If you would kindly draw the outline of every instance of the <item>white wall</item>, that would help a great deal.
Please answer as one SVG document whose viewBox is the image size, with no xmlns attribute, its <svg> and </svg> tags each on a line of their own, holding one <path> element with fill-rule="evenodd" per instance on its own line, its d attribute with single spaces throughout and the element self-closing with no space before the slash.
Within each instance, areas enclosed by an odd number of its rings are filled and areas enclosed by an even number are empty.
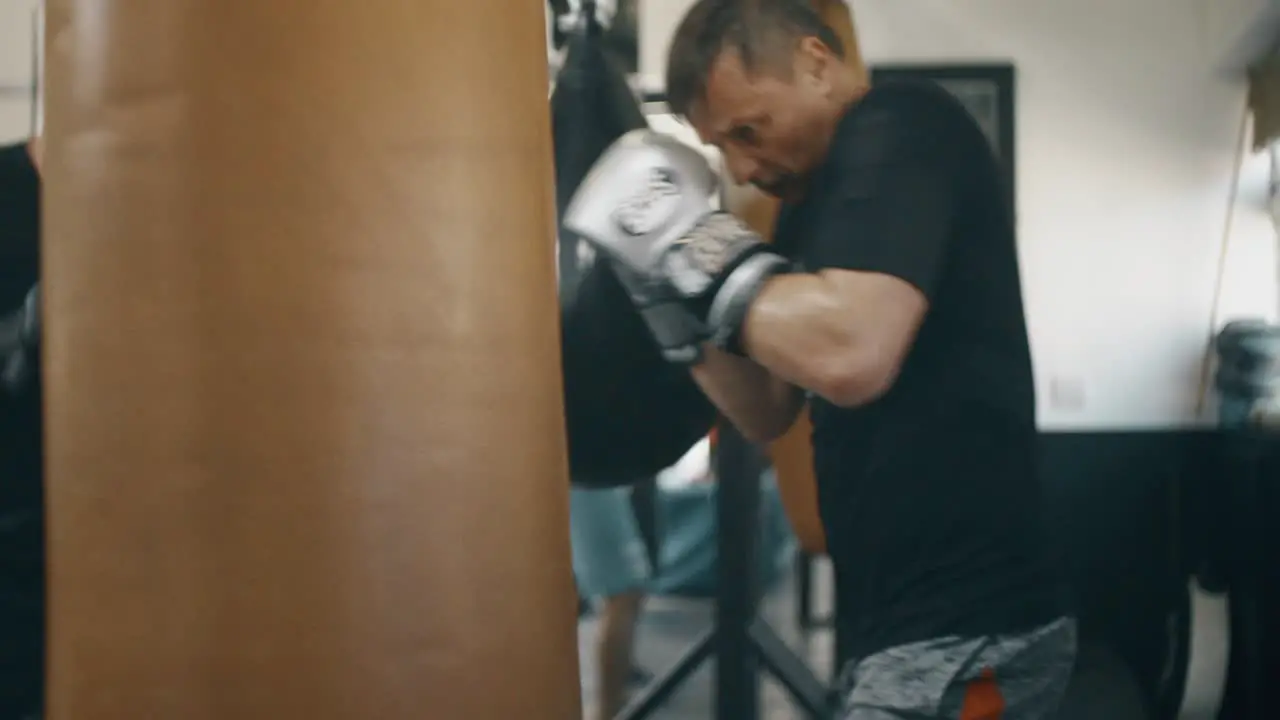
<svg viewBox="0 0 1280 720">
<path fill-rule="evenodd" d="M 0 0 L 0 143 L 8 142 L 27 137 L 31 128 L 32 112 L 30 88 L 33 80 L 32 55 L 33 11 L 37 4 L 37 0 Z"/>
<path fill-rule="evenodd" d="M 1017 143 L 1020 253 L 1040 394 L 1040 422 L 1045 429 L 1161 428 L 1195 423 L 1199 365 L 1207 337 L 1244 103 L 1244 81 L 1214 70 L 1215 54 L 1221 54 L 1233 0 L 852 0 L 860 37 L 868 63 L 1008 61 L 1017 66 Z M 1275 232 L 1259 207 L 1267 166 L 1255 164 L 1237 207 L 1220 316 L 1277 314 Z M 645 0 L 641 6 L 641 72 L 651 80 L 662 76 L 666 42 L 689 0 Z"/>
</svg>

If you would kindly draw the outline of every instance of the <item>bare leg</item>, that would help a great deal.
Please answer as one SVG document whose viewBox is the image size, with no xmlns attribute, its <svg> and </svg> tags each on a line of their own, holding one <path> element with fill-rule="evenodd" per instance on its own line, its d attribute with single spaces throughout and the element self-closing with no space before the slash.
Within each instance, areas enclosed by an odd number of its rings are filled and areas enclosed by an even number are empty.
<svg viewBox="0 0 1280 720">
<path fill-rule="evenodd" d="M 599 680 L 600 686 L 599 700 L 595 708 L 595 720 L 610 720 L 620 712 L 627 702 L 627 688 L 631 678 L 632 657 L 635 651 L 635 639 L 636 621 L 640 619 L 640 608 L 644 601 L 644 592 L 629 592 L 606 598 L 600 609 L 600 620 L 596 642 L 596 661 L 600 670 Z"/>
<path fill-rule="evenodd" d="M 595 652 L 597 686 L 595 708 L 586 715 L 591 720 L 611 720 L 625 705 L 631 678 L 635 631 L 650 574 L 648 554 L 631 505 L 631 488 L 622 487 L 599 490 L 573 488 L 570 494 L 571 504 L 570 525 L 575 573 L 583 596 L 600 599 L 597 611 L 597 641 Z"/>
<path fill-rule="evenodd" d="M 597 659 L 599 671 L 599 691 L 594 720 L 610 720 L 620 712 L 627 702 L 629 679 L 632 672 L 635 629 L 645 595 L 638 590 L 606 598 L 600 608 L 597 643 Z"/>
</svg>

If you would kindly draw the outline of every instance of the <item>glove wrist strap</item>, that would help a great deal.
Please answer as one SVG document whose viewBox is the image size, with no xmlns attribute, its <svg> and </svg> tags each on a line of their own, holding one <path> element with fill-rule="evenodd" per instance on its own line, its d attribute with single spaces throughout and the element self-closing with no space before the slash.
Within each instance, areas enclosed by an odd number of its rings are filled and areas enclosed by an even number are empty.
<svg viewBox="0 0 1280 720">
<path fill-rule="evenodd" d="M 706 323 L 712 332 L 711 340 L 717 346 L 729 353 L 746 357 L 746 351 L 743 345 L 743 329 L 750 307 L 770 278 L 791 271 L 791 263 L 785 258 L 770 252 L 758 252 L 739 264 L 720 285 L 712 301 L 706 317 Z"/>
</svg>

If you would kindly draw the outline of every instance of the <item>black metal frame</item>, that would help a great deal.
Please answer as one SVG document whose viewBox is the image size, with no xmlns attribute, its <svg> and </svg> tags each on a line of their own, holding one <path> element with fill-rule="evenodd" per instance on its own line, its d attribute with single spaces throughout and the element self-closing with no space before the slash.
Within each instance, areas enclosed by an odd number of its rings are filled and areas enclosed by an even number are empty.
<svg viewBox="0 0 1280 720">
<path fill-rule="evenodd" d="M 974 80 L 990 82 L 996 86 L 999 94 L 997 110 L 999 125 L 997 136 L 998 155 L 1008 182 L 1009 205 L 1016 215 L 1016 136 L 1015 132 L 1016 96 L 1016 67 L 1010 63 L 936 64 L 904 63 L 900 64 L 879 64 L 869 67 L 872 83 L 899 78 L 923 78 L 935 81 L 960 80 Z"/>
<path fill-rule="evenodd" d="M 800 708 L 813 718 L 830 718 L 835 708 L 832 693 L 757 614 L 760 590 L 757 574 L 757 542 L 760 512 L 760 477 L 764 467 L 761 452 L 728 423 L 720 424 L 715 462 L 718 485 L 717 500 L 718 573 L 715 626 L 702 634 L 666 673 L 642 690 L 618 716 L 619 720 L 638 720 L 651 716 L 702 663 L 709 659 L 716 659 L 715 717 L 721 720 L 754 720 L 760 716 L 760 671 L 767 671 L 782 684 Z"/>
</svg>

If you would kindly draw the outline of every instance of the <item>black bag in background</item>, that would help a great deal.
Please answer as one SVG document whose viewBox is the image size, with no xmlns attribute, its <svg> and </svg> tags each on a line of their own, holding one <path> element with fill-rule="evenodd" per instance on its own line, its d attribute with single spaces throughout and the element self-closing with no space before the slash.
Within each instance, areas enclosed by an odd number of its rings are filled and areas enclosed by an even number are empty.
<svg viewBox="0 0 1280 720">
<path fill-rule="evenodd" d="M 561 226 L 558 246 L 566 416 L 572 481 L 577 485 L 604 486 L 627 484 L 651 477 L 677 461 L 710 430 L 716 412 L 684 368 L 668 363 L 606 261 L 597 260 L 585 243 Z M 551 100 L 556 167 L 557 208 L 560 219 L 575 189 L 604 150 L 624 133 L 648 124 L 621 70 L 600 42 L 599 27 L 573 33 Z"/>
<path fill-rule="evenodd" d="M 39 709 L 44 687 L 45 596 L 45 531 L 43 507 L 42 399 L 37 355 L 25 357 L 30 375 L 17 387 L 0 392 L 0 720 L 22 717 Z M 38 281 L 40 229 L 40 181 L 24 143 L 0 146 L 0 307 L 8 314 L 21 307 L 32 285 Z"/>
</svg>

